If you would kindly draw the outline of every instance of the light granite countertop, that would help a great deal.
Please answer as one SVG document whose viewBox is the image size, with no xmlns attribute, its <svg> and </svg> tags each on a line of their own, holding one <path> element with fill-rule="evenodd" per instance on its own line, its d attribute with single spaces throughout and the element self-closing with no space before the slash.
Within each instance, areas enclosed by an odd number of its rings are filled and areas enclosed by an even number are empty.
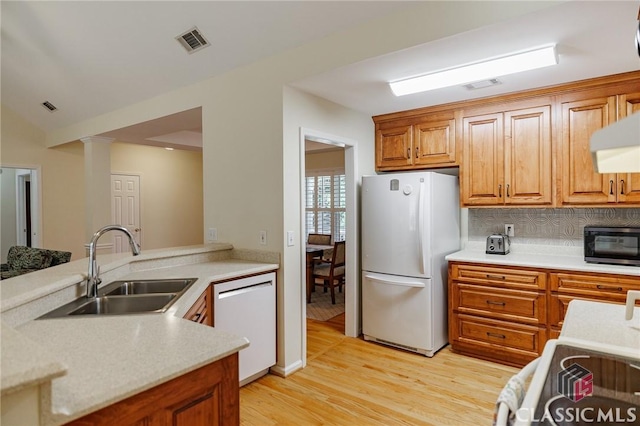
<svg viewBox="0 0 640 426">
<path fill-rule="evenodd" d="M 278 253 L 234 249 L 228 243 L 198 246 L 149 251 L 137 257 L 125 254 L 97 256 L 105 284 L 117 279 L 197 278 L 196 282 L 164 313 L 34 320 L 38 316 L 85 293 L 79 282 L 84 279 L 87 259 L 83 259 L 51 269 L 50 274 L 35 273 L 2 282 L 2 304 L 1 389 L 3 395 L 52 380 L 50 394 L 45 392 L 43 404 L 51 410 L 41 409 L 43 425 L 59 425 L 80 417 L 232 354 L 249 345 L 248 339 L 181 319 L 211 282 L 247 275 L 270 272 L 279 268 Z"/>
<path fill-rule="evenodd" d="M 505 255 L 485 254 L 485 243 L 470 242 L 464 249 L 450 254 L 445 257 L 446 261 L 451 261 L 522 267 L 539 268 L 610 274 L 620 274 L 640 277 L 640 267 L 636 266 L 611 265 L 590 263 L 585 262 L 582 252 L 582 248 L 545 245 L 511 244 L 511 253 Z"/>
</svg>

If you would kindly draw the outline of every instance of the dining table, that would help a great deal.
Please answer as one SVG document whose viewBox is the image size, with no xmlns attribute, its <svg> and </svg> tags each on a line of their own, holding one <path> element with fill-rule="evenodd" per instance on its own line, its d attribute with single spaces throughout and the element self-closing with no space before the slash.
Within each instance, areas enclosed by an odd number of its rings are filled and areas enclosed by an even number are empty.
<svg viewBox="0 0 640 426">
<path fill-rule="evenodd" d="M 307 244 L 306 247 L 306 271 L 307 303 L 311 303 L 311 293 L 314 289 L 313 276 L 313 272 L 315 260 L 322 257 L 325 250 L 331 249 L 334 247 L 331 245 Z"/>
</svg>

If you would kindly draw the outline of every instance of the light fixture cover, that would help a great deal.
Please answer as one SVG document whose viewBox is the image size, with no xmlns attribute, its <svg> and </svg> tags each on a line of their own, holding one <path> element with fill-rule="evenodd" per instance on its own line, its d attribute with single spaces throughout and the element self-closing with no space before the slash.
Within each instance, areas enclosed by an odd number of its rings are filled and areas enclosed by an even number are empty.
<svg viewBox="0 0 640 426">
<path fill-rule="evenodd" d="M 507 55 L 440 71 L 424 75 L 396 81 L 388 83 L 396 96 L 411 94 L 446 87 L 465 84 L 482 80 L 487 80 L 506 75 L 558 64 L 555 45 L 549 45 Z"/>
</svg>

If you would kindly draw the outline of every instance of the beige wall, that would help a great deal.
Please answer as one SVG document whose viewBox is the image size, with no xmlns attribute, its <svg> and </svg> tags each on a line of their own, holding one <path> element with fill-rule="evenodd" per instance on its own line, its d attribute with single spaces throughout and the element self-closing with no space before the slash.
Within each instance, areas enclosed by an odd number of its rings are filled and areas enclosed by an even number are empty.
<svg viewBox="0 0 640 426">
<path fill-rule="evenodd" d="M 344 168 L 344 163 L 345 157 L 343 149 L 338 149 L 325 152 L 307 152 L 305 155 L 305 160 L 306 170 L 311 170 L 335 168 Z"/>
<path fill-rule="evenodd" d="M 203 243 L 202 158 L 201 152 L 175 150 L 170 152 L 164 149 L 113 142 L 111 149 L 112 171 L 141 174 L 142 225 L 144 229 L 143 250 Z M 42 194 L 42 247 L 71 251 L 73 260 L 86 257 L 84 227 L 85 200 L 84 189 L 84 145 L 78 141 L 51 148 L 45 148 L 43 132 L 3 105 L 0 147 L 0 161 L 3 166 L 32 168 L 37 167 L 41 168 Z"/>
<path fill-rule="evenodd" d="M 198 151 L 190 151 L 180 150 L 168 151 L 162 148 L 124 143 L 113 143 L 111 147 L 111 171 L 119 173 L 141 175 L 141 209 L 142 250 L 187 245 L 203 243 L 203 202 L 202 153 Z"/>
<path fill-rule="evenodd" d="M 13 111 L 3 106 L 0 147 L 0 161 L 3 166 L 18 166 L 28 168 L 41 167 L 42 197 L 42 224 L 41 247 L 71 251 L 73 259 L 85 257 L 84 242 L 84 179 L 83 146 L 81 142 L 73 142 L 50 149 L 45 148 L 45 133 L 29 123 Z"/>
<path fill-rule="evenodd" d="M 204 228 L 217 227 L 220 241 L 229 241 L 238 247 L 271 250 L 281 253 L 282 261 L 278 276 L 278 367 L 286 373 L 301 366 L 302 352 L 302 249 L 299 244 L 289 247 L 284 244 L 285 231 L 294 230 L 297 236 L 301 227 L 301 173 L 300 128 L 304 127 L 353 139 L 357 144 L 358 176 L 373 172 L 374 133 L 371 118 L 322 99 L 292 89 L 288 85 L 302 78 L 464 31 L 468 31 L 547 6 L 541 2 L 473 2 L 465 2 L 466 14 L 460 14 L 460 5 L 455 2 L 415 2 L 415 6 L 356 28 L 350 29 L 209 79 L 47 134 L 47 145 L 53 146 L 87 135 L 98 134 L 192 108 L 202 106 L 203 134 Z M 267 246 L 259 245 L 258 234 L 261 229 L 268 232 Z"/>
</svg>

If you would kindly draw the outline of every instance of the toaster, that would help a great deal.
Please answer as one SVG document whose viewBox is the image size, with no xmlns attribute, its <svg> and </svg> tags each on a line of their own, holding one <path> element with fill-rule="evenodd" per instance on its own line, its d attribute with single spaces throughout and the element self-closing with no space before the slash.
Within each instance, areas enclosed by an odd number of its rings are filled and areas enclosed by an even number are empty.
<svg viewBox="0 0 640 426">
<path fill-rule="evenodd" d="M 494 234 L 487 237 L 486 246 L 486 254 L 498 254 L 505 255 L 510 252 L 510 241 L 509 236 L 502 234 Z"/>
</svg>

